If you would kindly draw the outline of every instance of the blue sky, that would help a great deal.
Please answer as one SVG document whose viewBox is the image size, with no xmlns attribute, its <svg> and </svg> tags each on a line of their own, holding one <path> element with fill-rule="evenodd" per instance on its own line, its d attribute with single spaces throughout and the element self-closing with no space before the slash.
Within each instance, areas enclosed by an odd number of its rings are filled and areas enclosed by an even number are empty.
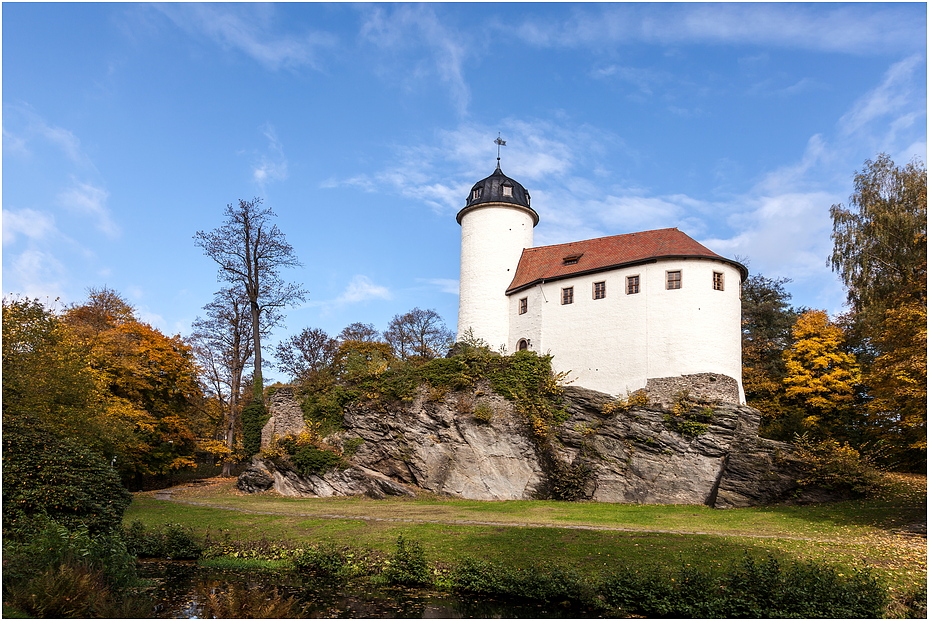
<svg viewBox="0 0 929 621">
<path fill-rule="evenodd" d="M 310 326 L 336 333 L 356 320 L 384 329 L 392 316 L 417 306 L 436 309 L 455 328 L 460 234 L 455 218 L 471 185 L 494 171 L 498 131 L 505 140 L 502 170 L 528 188 L 542 220 L 536 229 L 536 245 L 675 226 L 722 255 L 746 259 L 752 272 L 791 279 L 795 304 L 841 312 L 845 294 L 826 263 L 831 249 L 829 207 L 851 195 L 853 172 L 882 151 L 901 163 L 926 156 L 926 4 L 781 4 L 163 4 L 3 3 L 3 293 L 62 299 L 59 306 L 83 300 L 89 287 L 110 286 L 136 306 L 141 317 L 166 333 L 184 333 L 218 287 L 215 266 L 193 243 L 194 232 L 219 227 L 225 204 L 259 195 L 271 209 L 305 267 L 283 274 L 310 290 L 308 303 L 289 311 L 276 339 Z"/>
</svg>

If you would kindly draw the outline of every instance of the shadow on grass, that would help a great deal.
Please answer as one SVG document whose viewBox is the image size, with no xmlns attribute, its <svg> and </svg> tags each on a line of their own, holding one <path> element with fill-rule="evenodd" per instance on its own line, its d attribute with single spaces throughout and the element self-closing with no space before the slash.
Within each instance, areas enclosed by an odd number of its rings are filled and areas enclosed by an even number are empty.
<svg viewBox="0 0 929 621">
<path fill-rule="evenodd" d="M 766 512 L 805 522 L 849 526 L 870 527 L 887 530 L 897 529 L 918 522 L 925 523 L 927 504 L 926 476 L 911 474 L 888 474 L 884 485 L 865 498 L 810 505 L 774 505 L 755 509 L 760 512 Z"/>
</svg>

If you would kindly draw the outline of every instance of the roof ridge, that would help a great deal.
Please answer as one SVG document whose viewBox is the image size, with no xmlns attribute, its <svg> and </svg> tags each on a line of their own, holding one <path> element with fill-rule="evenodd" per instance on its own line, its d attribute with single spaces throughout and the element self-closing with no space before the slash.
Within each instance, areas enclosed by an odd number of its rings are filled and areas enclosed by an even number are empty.
<svg viewBox="0 0 929 621">
<path fill-rule="evenodd" d="M 535 246 L 526 250 L 535 250 L 547 248 L 555 248 L 559 246 L 565 246 L 586 243 L 595 241 L 642 234 L 649 233 L 653 233 L 665 231 L 676 231 L 692 239 L 691 237 L 676 227 L 669 227 L 667 228 L 657 229 L 612 235 L 597 237 L 584 240 L 578 240 L 570 242 L 565 242 L 558 244 L 551 244 L 543 246 Z"/>
</svg>

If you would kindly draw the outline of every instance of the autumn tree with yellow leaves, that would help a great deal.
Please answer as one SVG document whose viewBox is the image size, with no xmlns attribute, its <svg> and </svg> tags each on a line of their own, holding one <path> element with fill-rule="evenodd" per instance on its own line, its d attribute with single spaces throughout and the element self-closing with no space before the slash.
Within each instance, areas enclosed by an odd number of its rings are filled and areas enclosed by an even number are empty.
<svg viewBox="0 0 929 621">
<path fill-rule="evenodd" d="M 792 344 L 784 353 L 786 394 L 804 407 L 807 412 L 802 424 L 807 430 L 825 431 L 840 411 L 853 405 L 857 386 L 861 379 L 860 369 L 853 356 L 843 350 L 844 336 L 842 329 L 830 320 L 825 310 L 810 310 L 801 315 L 792 328 Z"/>
</svg>

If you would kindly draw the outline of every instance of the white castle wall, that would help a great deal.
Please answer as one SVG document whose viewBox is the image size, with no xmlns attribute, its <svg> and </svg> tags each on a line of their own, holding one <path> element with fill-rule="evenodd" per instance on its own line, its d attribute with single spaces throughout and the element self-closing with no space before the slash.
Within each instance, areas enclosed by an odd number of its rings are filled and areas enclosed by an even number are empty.
<svg viewBox="0 0 929 621">
<path fill-rule="evenodd" d="M 461 250 L 460 295 L 458 322 L 458 339 L 470 328 L 474 336 L 484 340 L 495 349 L 505 345 L 509 348 L 509 301 L 504 293 L 513 277 L 523 248 L 532 247 L 534 221 L 529 212 L 520 207 L 503 203 L 488 203 L 471 208 L 461 218 Z"/>
<path fill-rule="evenodd" d="M 705 259 L 668 260 L 546 283 L 509 296 L 510 339 L 507 346 L 512 352 L 520 338 L 530 339 L 532 351 L 554 354 L 553 365 L 556 371 L 568 371 L 577 385 L 618 395 L 645 387 L 648 379 L 700 373 L 718 373 L 737 379 L 740 399 L 744 403 L 744 392 L 741 385 L 740 274 L 736 268 L 724 262 Z M 682 270 L 682 289 L 667 290 L 665 285 L 667 270 Z M 626 294 L 626 276 L 640 275 L 640 294 Z M 606 282 L 606 299 L 593 300 L 593 282 Z M 562 288 L 574 286 L 574 304 L 561 305 Z M 713 290 L 713 271 L 724 273 L 724 291 Z M 528 313 L 518 315 L 519 298 L 528 298 Z"/>
</svg>

